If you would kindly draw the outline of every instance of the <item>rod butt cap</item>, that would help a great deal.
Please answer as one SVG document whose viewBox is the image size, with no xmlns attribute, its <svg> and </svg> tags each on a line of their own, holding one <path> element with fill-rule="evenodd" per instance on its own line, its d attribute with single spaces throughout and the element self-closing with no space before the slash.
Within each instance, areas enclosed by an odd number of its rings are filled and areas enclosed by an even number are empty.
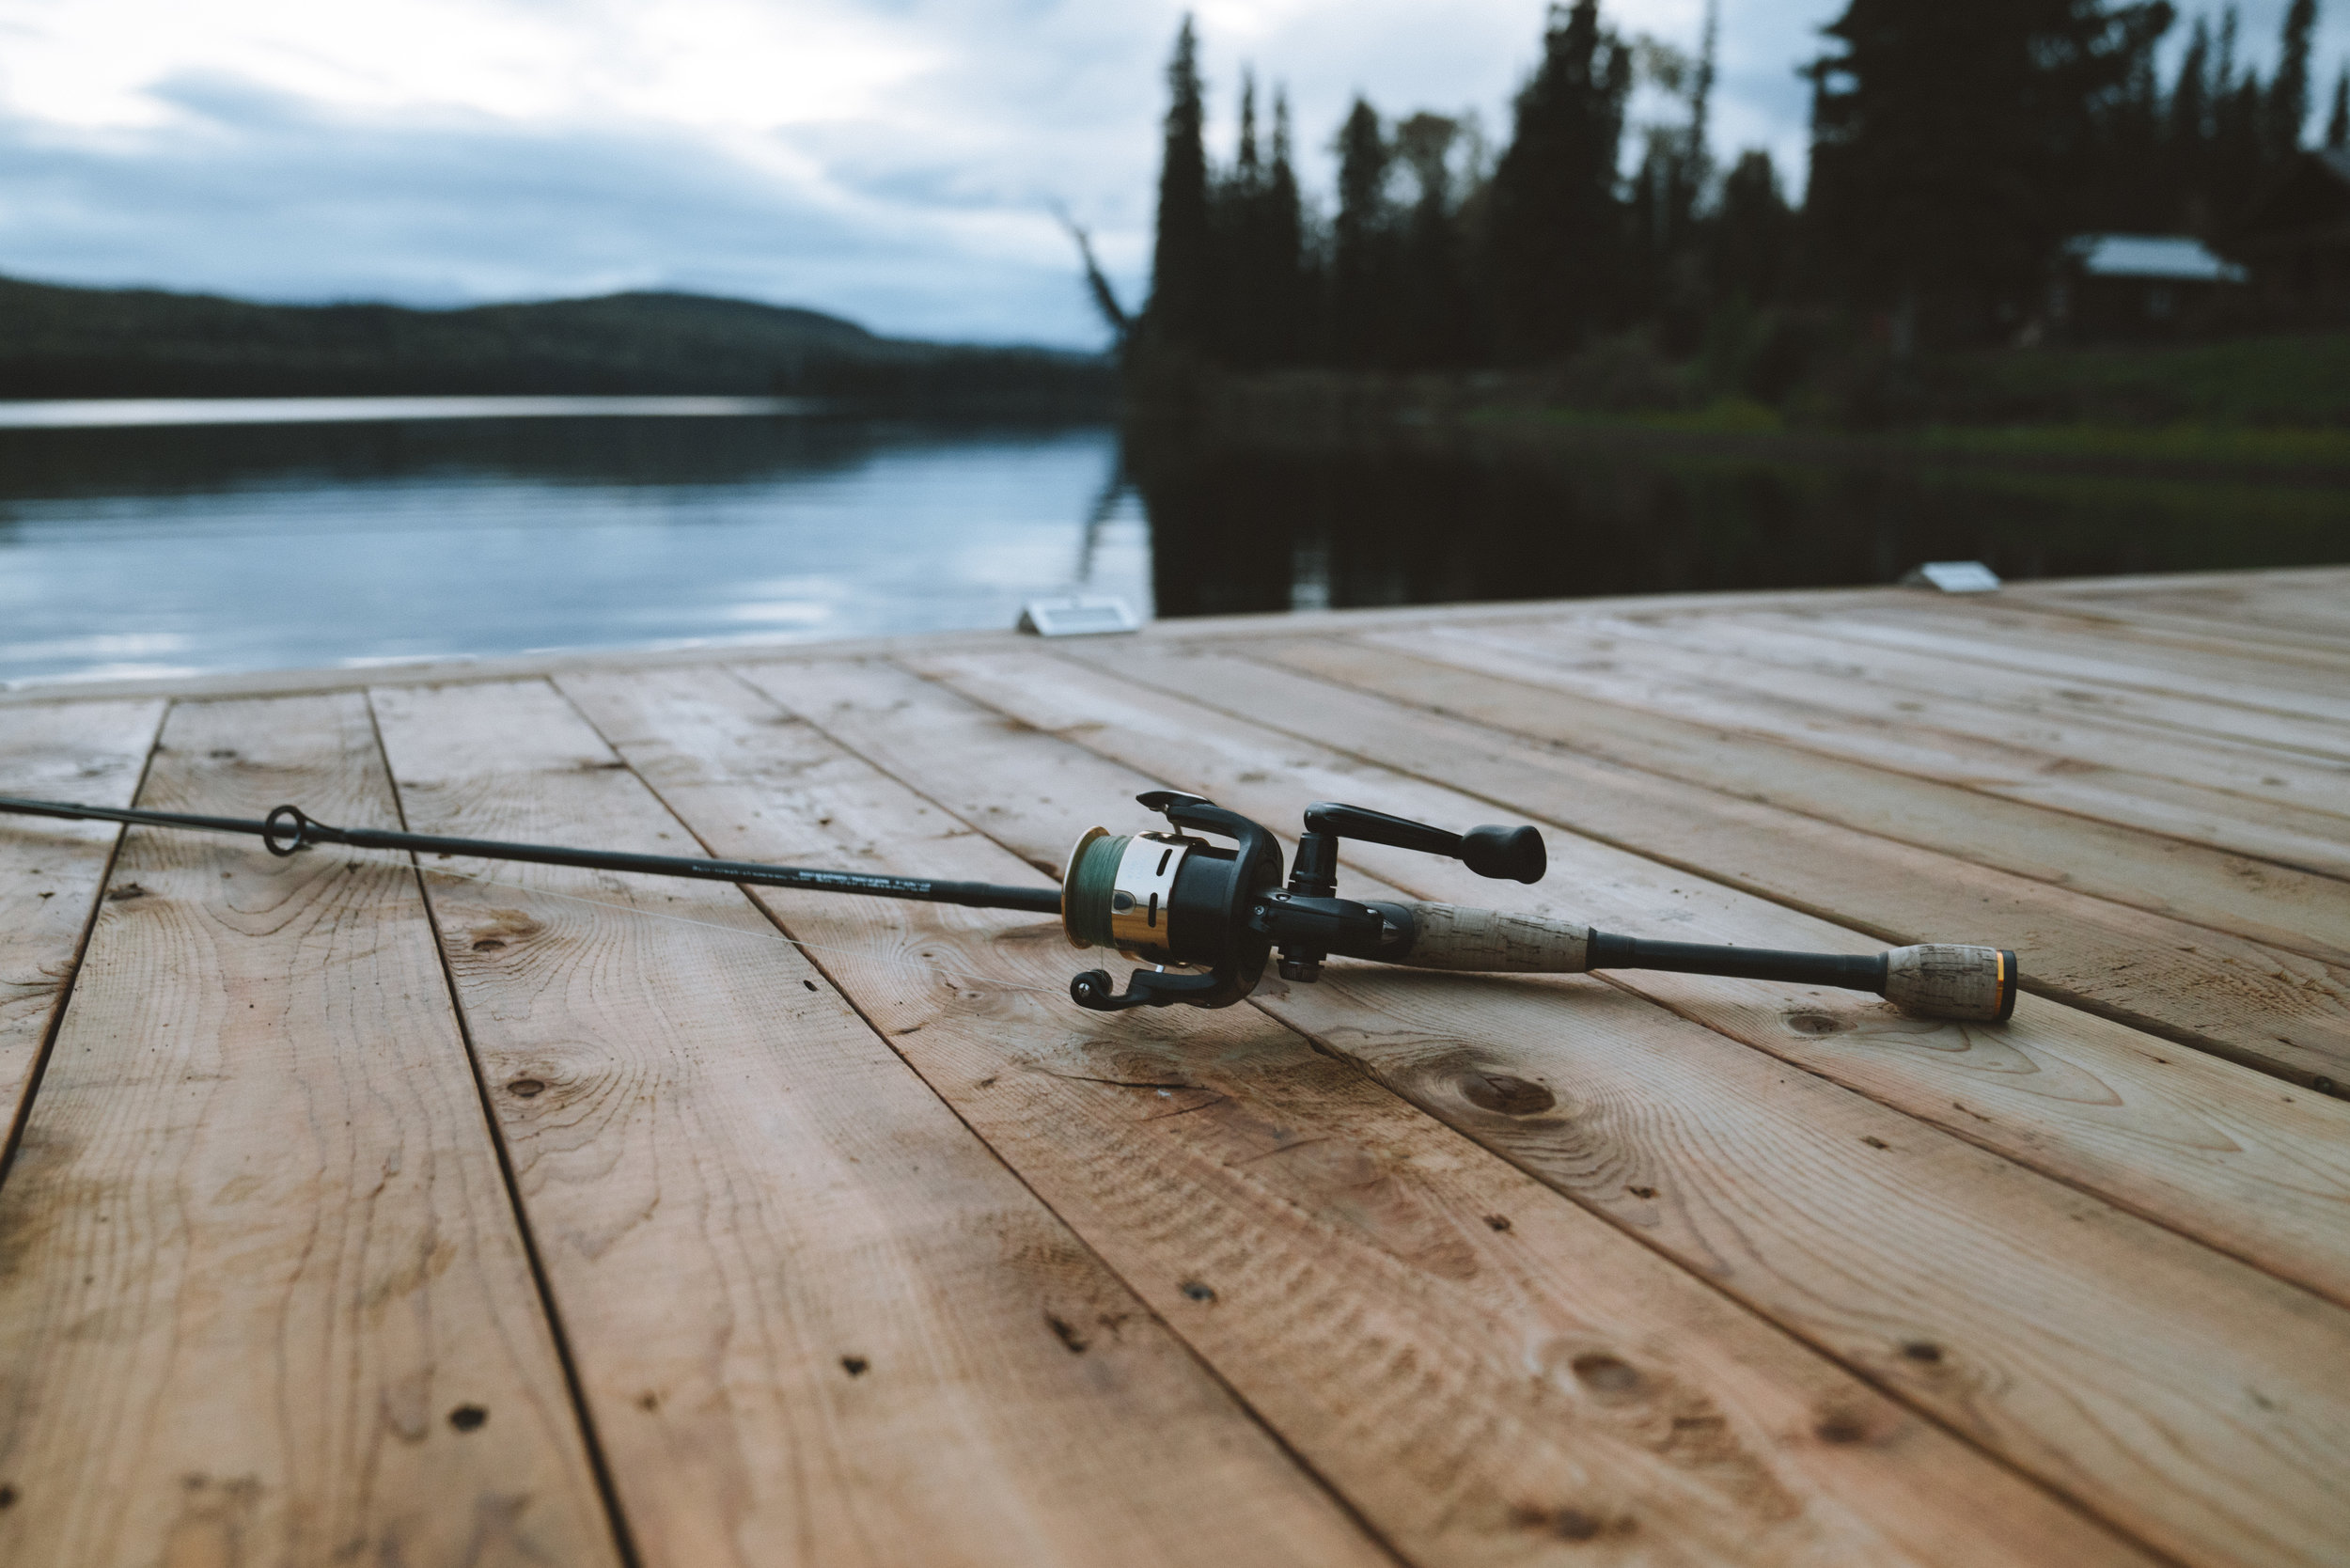
<svg viewBox="0 0 2350 1568">
<path fill-rule="evenodd" d="M 1919 944 L 1888 951 L 1884 996 L 1904 1011 L 1919 1016 L 1966 1022 L 2006 1022 L 2013 1014 L 2016 998 L 2017 964 L 2013 951 L 1990 948 L 1942 944 Z"/>
</svg>

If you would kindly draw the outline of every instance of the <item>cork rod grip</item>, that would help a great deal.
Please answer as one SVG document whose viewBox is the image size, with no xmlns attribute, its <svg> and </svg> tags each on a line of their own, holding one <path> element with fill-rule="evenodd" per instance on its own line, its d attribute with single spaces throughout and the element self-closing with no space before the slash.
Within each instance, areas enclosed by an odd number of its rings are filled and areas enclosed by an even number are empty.
<svg viewBox="0 0 2350 1568">
<path fill-rule="evenodd" d="M 1547 917 L 1438 903 L 1418 902 L 1386 907 L 1409 917 L 1409 948 L 1364 955 L 1408 966 L 1465 972 L 1572 973 L 1611 969 L 1647 969 L 1874 991 L 1915 1016 L 1964 1022 L 2005 1022 L 2014 1008 L 2017 990 L 2016 955 L 1999 949 L 1945 944 L 1913 945 L 1876 954 L 1810 953 L 1632 938 Z"/>
<path fill-rule="evenodd" d="M 1414 937 L 1408 952 L 1391 962 L 1423 968 L 1474 972 L 1582 973 L 1588 968 L 1589 927 L 1546 917 L 1438 903 L 1415 902 L 1404 905 L 1411 915 Z"/>
</svg>

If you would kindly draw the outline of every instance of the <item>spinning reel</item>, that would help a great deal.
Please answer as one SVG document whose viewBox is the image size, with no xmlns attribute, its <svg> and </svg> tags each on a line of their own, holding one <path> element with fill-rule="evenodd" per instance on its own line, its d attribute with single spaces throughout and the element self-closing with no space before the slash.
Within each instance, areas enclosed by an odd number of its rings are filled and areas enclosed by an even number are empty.
<svg viewBox="0 0 2350 1568">
<path fill-rule="evenodd" d="M 1458 859 L 1480 876 L 1534 884 L 1546 871 L 1546 848 L 1534 827 L 1479 826 L 1463 834 L 1335 802 L 1311 805 L 1285 886 L 1278 841 L 1265 826 L 1194 794 L 1157 790 L 1136 797 L 1173 829 L 1117 837 L 1097 826 L 1081 837 L 1067 861 L 1060 898 L 1062 926 L 1073 947 L 1113 949 L 1140 964 L 1120 993 L 1104 969 L 1074 976 L 1070 995 L 1080 1007 L 1104 1011 L 1180 1004 L 1223 1008 L 1252 992 L 1276 950 L 1282 980 L 1318 981 L 1324 959 L 1335 954 L 1414 967 L 1477 972 L 1565 973 L 1639 968 L 1810 983 L 1874 992 L 1923 1016 L 1988 1022 L 2007 1020 L 2015 1003 L 2017 969 L 2013 951 L 1930 943 L 1873 955 L 1818 954 L 1654 941 L 1618 935 L 1555 919 L 1428 902 L 1360 902 L 1337 897 L 1338 844 L 1349 839 Z"/>
<path fill-rule="evenodd" d="M 1058 915 L 1074 947 L 1112 949 L 1152 967 L 1136 971 L 1121 993 L 1099 968 L 1074 977 L 1070 995 L 1079 1006 L 1104 1012 L 1147 1006 L 1228 1007 L 1252 992 L 1276 950 L 1282 979 L 1310 983 L 1331 954 L 1439 970 L 1538 973 L 1641 968 L 1818 984 L 1874 992 L 1922 1016 L 1989 1023 L 2008 1019 L 2016 1000 L 2015 954 L 1989 948 L 1922 944 L 1868 956 L 1802 953 L 1653 941 L 1616 935 L 1552 918 L 1427 902 L 1355 902 L 1336 897 L 1338 844 L 1347 839 L 1457 858 L 1481 876 L 1535 884 L 1546 870 L 1546 849 L 1534 827 L 1478 826 L 1462 835 L 1362 808 L 1328 803 L 1312 805 L 1285 886 L 1278 839 L 1262 825 L 1195 795 L 1160 790 L 1136 797 L 1173 829 L 1116 838 L 1096 826 L 1073 850 L 1059 889 L 484 840 L 321 823 L 287 805 L 256 821 L 0 797 L 0 813 L 254 836 L 279 856 L 317 844 L 568 866 Z"/>
</svg>

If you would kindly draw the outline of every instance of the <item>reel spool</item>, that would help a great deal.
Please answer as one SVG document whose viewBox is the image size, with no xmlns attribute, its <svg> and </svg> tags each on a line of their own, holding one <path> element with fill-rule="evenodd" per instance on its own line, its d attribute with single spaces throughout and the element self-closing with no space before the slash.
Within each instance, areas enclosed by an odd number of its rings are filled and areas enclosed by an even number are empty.
<svg viewBox="0 0 2350 1568">
<path fill-rule="evenodd" d="M 1545 873 L 1547 851 L 1534 827 L 1481 826 L 1462 834 L 1352 806 L 1323 802 L 1308 808 L 1296 857 L 1284 886 L 1277 840 L 1264 826 L 1195 795 L 1159 790 L 1136 797 L 1173 829 L 1114 837 L 1098 825 L 1081 837 L 1067 860 L 1059 901 L 1063 928 L 1073 948 L 1114 949 L 1139 964 L 1121 994 L 1104 969 L 1087 970 L 1072 979 L 1071 996 L 1082 1008 L 1108 1011 L 1146 1006 L 1225 1007 L 1252 992 L 1277 948 L 1283 980 L 1315 982 L 1324 957 L 1337 954 L 1409 966 L 1475 972 L 1574 973 L 1611 968 L 1642 968 L 1820 984 L 1874 992 L 1922 1017 L 2001 1023 L 2016 1003 L 2015 954 L 1989 948 L 1928 943 L 1872 955 L 1818 954 L 1653 941 L 1612 934 L 1560 920 L 1427 902 L 1357 902 L 1336 897 L 1338 842 L 1348 838 L 1460 859 L 1480 875 L 1533 884 Z"/>
<path fill-rule="evenodd" d="M 1273 939 L 1260 913 L 1281 879 L 1281 854 L 1276 838 L 1260 824 L 1198 797 L 1174 792 L 1151 792 L 1137 797 L 1138 803 L 1166 816 L 1174 831 L 1113 837 L 1098 825 L 1083 835 L 1068 859 L 1061 894 L 1061 922 L 1073 947 L 1107 948 L 1155 968 L 1135 971 L 1125 993 L 1114 995 L 1107 972 L 1089 970 L 1073 978 L 1070 993 L 1078 1005 L 1098 1011 L 1183 1003 L 1206 1007 L 1227 1006 L 1254 990 L 1268 960 Z M 1202 833 L 1232 839 L 1230 850 L 1211 843 Z"/>
</svg>

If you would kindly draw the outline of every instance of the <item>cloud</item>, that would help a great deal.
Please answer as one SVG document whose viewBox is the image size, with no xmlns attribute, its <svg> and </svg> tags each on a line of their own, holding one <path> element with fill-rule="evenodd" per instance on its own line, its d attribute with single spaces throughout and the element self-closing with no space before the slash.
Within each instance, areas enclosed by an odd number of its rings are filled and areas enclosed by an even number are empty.
<svg viewBox="0 0 2350 1568">
<path fill-rule="evenodd" d="M 653 286 L 713 290 L 835 310 L 888 332 L 984 340 L 1100 341 L 1050 206 L 1064 201 L 1091 228 L 1120 288 L 1137 297 L 1146 279 L 1166 55 L 1183 8 L 1169 0 L 401 0 L 355 7 L 282 0 L 0 0 L 0 272 L 68 281 L 169 286 L 289 300 L 376 297 L 433 305 Z M 1287 86 L 1308 189 L 1328 190 L 1330 135 L 1357 91 L 1386 111 L 1474 109 L 1497 142 L 1540 35 L 1544 0 L 1198 0 L 1216 149 L 1229 149 L 1240 67 Z M 1807 94 L 1794 73 L 1841 0 L 1725 0 L 1716 145 L 1768 145 L 1799 182 Z M 1694 42 L 1703 0 L 1614 0 L 1606 12 L 1619 28 Z M 2247 7 L 2247 42 L 2269 52 L 2284 0 Z"/>
</svg>

